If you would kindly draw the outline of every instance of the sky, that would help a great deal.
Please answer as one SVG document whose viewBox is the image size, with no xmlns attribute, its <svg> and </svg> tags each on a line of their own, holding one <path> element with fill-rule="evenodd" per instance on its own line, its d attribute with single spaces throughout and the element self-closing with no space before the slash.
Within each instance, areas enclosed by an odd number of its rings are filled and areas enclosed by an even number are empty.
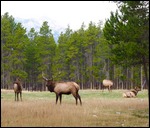
<svg viewBox="0 0 150 128">
<path fill-rule="evenodd" d="M 22 23 L 23 26 L 29 30 L 29 29 L 33 27 L 35 28 L 39 28 L 43 25 L 41 24 L 45 21 L 48 21 L 48 24 L 52 30 L 55 29 L 55 31 L 58 31 L 66 29 L 69 25 L 72 30 L 76 30 L 80 29 L 83 22 L 84 22 L 85 26 L 87 27 L 91 20 L 94 24 L 98 24 L 100 20 L 104 24 L 106 20 L 110 17 L 110 13 L 111 11 L 115 12 L 117 8 L 117 6 L 115 3 L 107 1 L 1 1 L 1 15 L 2 15 L 7 12 L 14 17 L 17 21 Z"/>
</svg>

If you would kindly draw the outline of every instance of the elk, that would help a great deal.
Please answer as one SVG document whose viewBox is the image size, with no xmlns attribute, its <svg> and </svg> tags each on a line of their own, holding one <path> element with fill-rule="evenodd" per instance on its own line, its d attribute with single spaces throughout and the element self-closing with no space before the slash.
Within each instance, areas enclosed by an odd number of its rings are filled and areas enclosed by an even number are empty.
<svg viewBox="0 0 150 128">
<path fill-rule="evenodd" d="M 16 95 L 17 97 L 17 101 L 19 101 L 19 96 L 18 96 L 20 92 L 20 98 L 22 102 L 22 85 L 19 78 L 18 77 L 14 83 L 13 82 L 14 87 L 15 97 L 15 102 L 16 100 Z"/>
<path fill-rule="evenodd" d="M 124 92 L 122 95 L 124 98 L 129 98 L 136 97 L 138 93 L 138 91 L 141 91 L 141 88 L 137 87 L 133 88 L 135 89 L 132 89 L 129 91 Z"/>
<path fill-rule="evenodd" d="M 104 91 L 104 87 L 107 87 L 109 92 L 111 91 L 111 87 L 113 86 L 113 82 L 110 80 L 104 79 L 102 82 L 102 88 Z"/>
<path fill-rule="evenodd" d="M 62 95 L 63 94 L 68 94 L 66 95 L 72 94 L 74 97 L 76 101 L 76 106 L 78 103 L 78 98 L 80 101 L 80 105 L 82 105 L 81 97 L 80 96 L 78 92 L 80 87 L 79 86 L 77 83 L 73 82 L 57 82 L 53 81 L 53 77 L 52 79 L 48 79 L 45 77 L 44 76 L 42 72 L 42 75 L 43 79 L 47 82 L 46 85 L 48 89 L 50 92 L 54 92 L 56 95 L 56 105 L 59 97 L 60 103 L 61 105 Z"/>
</svg>

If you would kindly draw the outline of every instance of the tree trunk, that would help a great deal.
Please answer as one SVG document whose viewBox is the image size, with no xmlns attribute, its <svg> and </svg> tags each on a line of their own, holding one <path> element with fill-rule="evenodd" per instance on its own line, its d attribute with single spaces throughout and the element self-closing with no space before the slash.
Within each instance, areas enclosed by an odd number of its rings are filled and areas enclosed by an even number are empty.
<svg viewBox="0 0 150 128">
<path fill-rule="evenodd" d="M 143 66 L 141 64 L 141 89 L 143 89 L 143 75 L 142 70 L 143 72 Z"/>
<path fill-rule="evenodd" d="M 149 97 L 149 81 L 147 71 L 147 67 L 145 57 L 143 56 L 142 60 L 143 58 L 143 66 L 146 79 L 146 83 L 148 90 L 148 99 Z"/>
</svg>

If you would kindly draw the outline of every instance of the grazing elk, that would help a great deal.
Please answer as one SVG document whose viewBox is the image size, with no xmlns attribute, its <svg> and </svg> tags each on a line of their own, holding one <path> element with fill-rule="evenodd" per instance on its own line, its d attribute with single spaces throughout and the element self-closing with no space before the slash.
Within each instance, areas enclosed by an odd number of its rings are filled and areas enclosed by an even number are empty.
<svg viewBox="0 0 150 128">
<path fill-rule="evenodd" d="M 124 92 L 122 95 L 124 98 L 129 98 L 136 97 L 139 90 L 140 92 L 141 90 L 141 88 L 137 87 L 134 88 L 136 89 L 132 89 L 129 91 Z"/>
<path fill-rule="evenodd" d="M 107 87 L 109 92 L 111 91 L 111 87 L 113 86 L 113 82 L 110 80 L 104 79 L 102 82 L 102 88 L 104 91 L 104 87 Z"/>
<path fill-rule="evenodd" d="M 14 83 L 13 82 L 14 87 L 15 97 L 15 102 L 16 100 L 16 95 L 17 97 L 17 101 L 19 101 L 19 96 L 18 96 L 20 92 L 20 98 L 22 102 L 22 85 L 19 78 L 18 77 Z"/>
<path fill-rule="evenodd" d="M 74 82 L 56 82 L 52 80 L 54 79 L 47 79 L 47 78 L 43 76 L 43 72 L 42 75 L 43 79 L 47 82 L 46 85 L 48 89 L 50 92 L 54 92 L 56 95 L 56 105 L 59 97 L 60 101 L 60 105 L 61 104 L 62 96 L 62 94 L 68 94 L 66 95 L 72 94 L 74 97 L 76 101 L 76 106 L 78 103 L 78 98 L 80 101 L 80 105 L 82 105 L 82 103 L 80 95 L 78 94 L 79 88 L 80 88 L 78 84 Z"/>
</svg>

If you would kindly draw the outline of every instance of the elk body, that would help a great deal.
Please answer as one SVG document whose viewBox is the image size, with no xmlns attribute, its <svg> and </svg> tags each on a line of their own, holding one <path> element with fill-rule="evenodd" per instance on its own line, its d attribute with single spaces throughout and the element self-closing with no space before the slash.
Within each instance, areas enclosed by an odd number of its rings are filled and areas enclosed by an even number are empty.
<svg viewBox="0 0 150 128">
<path fill-rule="evenodd" d="M 76 101 L 76 106 L 78 103 L 78 98 L 80 101 L 80 105 L 82 105 L 81 97 L 80 96 L 78 92 L 79 90 L 79 85 L 77 83 L 73 82 L 56 82 L 52 80 L 54 79 L 47 79 L 47 78 L 43 76 L 43 73 L 42 75 L 43 79 L 47 82 L 46 85 L 48 89 L 50 92 L 54 92 L 56 95 L 56 105 L 59 97 L 60 101 L 60 105 L 61 104 L 62 96 L 62 94 L 68 94 L 66 95 L 72 94 L 74 97 Z"/>
<path fill-rule="evenodd" d="M 13 83 L 14 87 L 15 97 L 15 102 L 17 100 L 18 102 L 19 100 L 19 92 L 20 94 L 20 98 L 22 102 L 22 86 L 19 78 L 17 78 L 17 80 Z M 17 98 L 18 99 L 16 99 L 16 98 Z"/>
<path fill-rule="evenodd" d="M 111 87 L 113 86 L 113 82 L 110 80 L 104 79 L 102 82 L 102 86 L 103 84 L 102 88 L 104 91 L 104 87 L 107 87 L 109 92 L 111 91 Z"/>
<path fill-rule="evenodd" d="M 142 91 L 141 90 L 139 87 L 135 87 L 135 89 L 132 89 L 129 91 L 124 92 L 122 95 L 124 98 L 129 98 L 136 97 L 138 93 L 138 91 Z"/>
</svg>

